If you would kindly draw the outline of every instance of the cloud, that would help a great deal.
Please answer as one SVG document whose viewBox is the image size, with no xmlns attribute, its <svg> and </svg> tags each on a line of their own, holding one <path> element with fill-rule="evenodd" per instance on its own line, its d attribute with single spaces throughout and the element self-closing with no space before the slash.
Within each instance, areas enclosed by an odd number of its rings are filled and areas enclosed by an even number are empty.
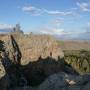
<svg viewBox="0 0 90 90">
<path fill-rule="evenodd" d="M 26 6 L 22 7 L 22 10 L 25 12 L 27 12 L 33 15 L 39 15 L 43 14 L 54 15 L 61 15 L 64 16 L 71 15 L 75 14 L 71 11 L 66 11 L 54 10 L 50 10 L 39 8 L 29 5 L 30 6 Z"/>
<path fill-rule="evenodd" d="M 90 39 L 90 32 L 82 31 L 84 32 L 73 32 L 67 31 L 67 32 L 63 29 L 46 29 L 48 28 L 41 30 L 40 33 L 45 34 L 53 35 L 54 36 L 58 39 L 75 39 L 73 40 L 78 39 L 82 39 L 86 40 Z"/>
<path fill-rule="evenodd" d="M 88 27 L 90 27 L 90 21 L 88 24 Z"/>
<path fill-rule="evenodd" d="M 59 25 L 58 26 L 62 24 L 64 22 L 63 18 L 58 18 L 51 20 L 50 24 L 57 25 L 55 26 Z"/>
<path fill-rule="evenodd" d="M 2 24 L 1 22 L 0 27 L 0 29 L 9 29 L 13 28 L 13 26 L 9 24 Z"/>
<path fill-rule="evenodd" d="M 85 32 L 90 33 L 90 22 L 88 23 L 87 24 L 87 28 L 86 26 L 87 31 Z"/>
<path fill-rule="evenodd" d="M 56 35 L 60 35 L 64 33 L 63 31 L 65 30 L 61 29 L 57 29 L 49 30 L 51 29 L 46 29 L 39 32 L 43 33 L 41 34 L 45 34 Z"/>
<path fill-rule="evenodd" d="M 60 28 L 56 29 L 58 28 L 41 28 L 43 29 L 39 32 L 43 34 L 58 35 L 65 35 L 63 36 L 67 35 L 70 36 L 68 35 L 72 36 L 70 35 L 74 36 L 78 36 L 77 35 L 86 33 L 86 31 L 65 31 L 64 29 Z"/>
<path fill-rule="evenodd" d="M 39 32 L 43 34 L 56 35 L 74 35 L 75 33 L 78 34 L 78 32 L 68 32 L 70 31 L 66 32 L 65 31 L 65 30 L 61 28 L 59 29 L 52 29 L 45 28 Z"/>
<path fill-rule="evenodd" d="M 86 2 L 81 3 L 77 2 L 77 6 L 79 7 L 81 11 L 90 11 L 90 3 L 84 3 Z"/>
<path fill-rule="evenodd" d="M 42 10 L 33 6 L 25 6 L 21 9 L 25 12 L 28 12 L 33 15 L 40 15 L 42 12 Z"/>
<path fill-rule="evenodd" d="M 58 10 L 51 11 L 49 10 L 45 10 L 43 11 L 50 15 L 61 15 L 65 16 L 67 15 L 71 15 L 74 14 L 70 11 L 66 12 Z"/>
</svg>

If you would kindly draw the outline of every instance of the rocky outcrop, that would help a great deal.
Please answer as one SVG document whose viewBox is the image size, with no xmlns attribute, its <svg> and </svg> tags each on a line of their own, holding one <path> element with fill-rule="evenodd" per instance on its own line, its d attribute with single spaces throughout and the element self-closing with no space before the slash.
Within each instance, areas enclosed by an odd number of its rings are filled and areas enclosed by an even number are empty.
<svg viewBox="0 0 90 90">
<path fill-rule="evenodd" d="M 6 74 L 5 71 L 4 67 L 2 63 L 2 51 L 4 50 L 3 43 L 4 45 L 3 41 L 0 40 L 0 78 L 1 78 Z"/>
<path fill-rule="evenodd" d="M 0 90 L 4 90 L 7 86 L 6 83 L 7 85 L 7 80 L 6 79 L 2 79 L 6 74 L 4 67 L 2 64 L 2 63 L 0 59 Z"/>
<path fill-rule="evenodd" d="M 80 75 L 79 76 L 63 73 L 65 72 L 59 72 L 61 73 L 57 73 L 52 75 L 46 79 L 43 83 L 36 87 L 32 87 L 28 86 L 22 87 L 19 88 L 19 87 L 12 89 L 15 90 L 90 90 L 90 74 Z"/>
<path fill-rule="evenodd" d="M 10 52 L 6 50 L 8 50 L 6 46 L 6 43 L 4 41 L 0 41 L 0 69 L 1 67 L 0 76 L 0 89 L 2 90 L 6 90 L 10 88 L 10 87 L 14 87 L 24 84 L 22 82 L 24 81 L 24 77 L 20 70 L 20 65 L 21 55 L 21 51 L 20 53 L 19 48 L 16 42 L 13 37 L 14 36 L 10 36 L 11 42 L 12 52 L 13 50 L 12 54 L 12 58 L 10 58 Z"/>
<path fill-rule="evenodd" d="M 8 82 L 9 84 L 8 80 L 5 68 L 3 64 L 3 60 L 7 58 L 4 57 L 5 53 L 4 54 L 5 51 L 4 46 L 4 42 L 0 40 L 0 90 L 6 90 L 7 86 L 8 88 Z"/>
<path fill-rule="evenodd" d="M 0 78 L 2 78 L 5 74 L 5 70 L 3 65 L 2 64 L 1 59 L 0 61 Z"/>
<path fill-rule="evenodd" d="M 90 86 L 90 74 L 80 76 L 76 76 L 68 74 L 61 72 L 62 73 L 58 73 L 51 76 L 41 84 L 38 88 L 38 90 L 89 90 L 90 88 L 89 84 Z"/>
<path fill-rule="evenodd" d="M 18 44 L 19 47 L 22 53 L 22 58 L 21 63 L 25 65 L 26 64 L 27 64 L 32 61 L 37 61 L 39 57 L 46 58 L 49 56 L 56 59 L 57 61 L 58 59 L 58 55 L 60 58 L 64 57 L 64 55 L 61 49 L 58 45 L 58 44 L 55 39 L 51 36 L 45 35 L 31 35 L 33 34 L 28 35 L 20 34 L 14 34 L 16 33 L 12 34 L 12 35 Z M 12 58 L 13 55 L 11 54 L 13 54 L 12 43 L 10 35 L 7 35 L 7 36 L 2 39 L 4 39 L 7 51 L 9 51 L 10 58 Z"/>
<path fill-rule="evenodd" d="M 40 81 L 39 84 L 44 80 L 45 80 L 46 77 L 51 75 L 52 74 L 56 72 L 61 71 L 61 69 L 60 69 L 63 65 L 64 64 L 64 60 L 62 60 L 63 64 L 59 66 L 59 63 L 57 66 L 57 61 L 63 58 L 63 52 L 58 50 L 61 50 L 58 46 L 55 40 L 50 36 L 51 37 L 47 36 L 32 35 L 29 37 L 28 35 L 28 38 L 25 36 L 21 34 L 15 34 L 15 33 L 12 35 L 7 35 L 2 38 L 3 42 L 3 44 L 0 44 L 1 46 L 2 56 L 1 54 L 2 64 L 5 69 L 6 74 L 5 72 L 4 79 L 9 81 L 8 82 L 8 87 L 7 85 L 5 86 L 9 88 L 12 87 L 23 86 L 31 83 L 36 80 L 37 83 L 38 79 Z M 24 47 L 27 51 L 28 50 L 30 46 L 30 50 L 29 52 L 25 52 L 29 54 L 28 56 L 26 54 L 25 57 L 27 56 L 28 58 L 28 61 L 24 58 L 24 54 L 21 54 L 26 50 L 23 50 Z M 25 65 L 27 61 L 28 62 L 28 64 L 24 66 L 22 66 L 23 62 Z M 28 39 L 29 43 L 30 44 L 27 44 L 25 43 Z M 19 46 L 21 45 L 25 44 L 24 46 Z M 30 64 L 29 64 L 30 61 L 32 63 Z M 22 57 L 22 61 L 21 63 L 21 59 Z M 21 40 L 23 41 L 18 41 Z M 48 68 L 43 68 L 46 67 Z M 56 66 L 56 70 L 55 68 Z M 33 61 L 35 62 L 32 62 Z M 6 78 L 8 79 L 5 79 Z"/>
<path fill-rule="evenodd" d="M 11 35 L 7 35 L 2 38 L 3 41 L 0 42 L 0 52 L 1 50 L 0 59 L 0 69 L 1 67 L 0 74 L 0 89 L 3 90 L 87 90 L 85 89 L 89 90 L 90 88 L 90 74 L 79 75 L 73 67 L 66 63 L 63 57 L 64 57 L 64 55 L 62 51 L 58 46 L 57 42 L 56 41 L 53 37 L 44 35 L 45 36 L 39 35 L 32 35 L 31 33 L 30 37 L 28 34 L 27 36 L 23 34 L 15 34 Z M 22 65 L 23 64 L 25 65 Z"/>
</svg>

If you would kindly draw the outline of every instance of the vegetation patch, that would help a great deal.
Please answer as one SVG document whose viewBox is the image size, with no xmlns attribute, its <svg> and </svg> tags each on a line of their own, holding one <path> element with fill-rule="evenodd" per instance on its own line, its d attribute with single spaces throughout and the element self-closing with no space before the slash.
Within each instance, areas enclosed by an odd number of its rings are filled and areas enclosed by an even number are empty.
<svg viewBox="0 0 90 90">
<path fill-rule="evenodd" d="M 85 73 L 90 73 L 90 51 L 82 50 L 66 50 L 65 52 L 64 50 L 65 56 L 65 61 L 73 67 L 80 73 L 82 74 Z"/>
</svg>

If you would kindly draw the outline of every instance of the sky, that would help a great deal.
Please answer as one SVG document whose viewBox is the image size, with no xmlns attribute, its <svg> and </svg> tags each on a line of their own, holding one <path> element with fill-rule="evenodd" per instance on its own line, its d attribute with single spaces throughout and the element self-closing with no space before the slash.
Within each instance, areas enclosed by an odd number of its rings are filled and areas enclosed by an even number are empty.
<svg viewBox="0 0 90 90">
<path fill-rule="evenodd" d="M 47 34 L 56 35 L 60 37 L 60 38 L 64 37 L 68 38 L 69 37 L 75 38 L 73 37 L 82 37 L 85 33 L 85 37 L 87 36 L 88 39 L 90 39 L 90 36 L 88 35 L 90 32 L 90 0 L 0 0 L 0 29 L 12 28 L 15 24 L 19 23 L 21 25 L 21 29 L 26 33 L 32 32 L 37 33 Z"/>
</svg>

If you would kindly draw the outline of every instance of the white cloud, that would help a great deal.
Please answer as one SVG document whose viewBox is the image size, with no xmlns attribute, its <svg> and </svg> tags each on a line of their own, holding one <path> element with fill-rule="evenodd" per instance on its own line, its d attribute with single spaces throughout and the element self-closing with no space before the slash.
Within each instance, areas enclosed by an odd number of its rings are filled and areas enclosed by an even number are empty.
<svg viewBox="0 0 90 90">
<path fill-rule="evenodd" d="M 58 18 L 51 20 L 51 22 L 50 23 L 54 25 L 58 25 L 58 26 L 62 24 L 64 22 L 63 18 Z"/>
<path fill-rule="evenodd" d="M 85 32 L 90 33 L 90 22 L 88 23 L 87 24 L 87 29 L 86 27 L 87 31 Z"/>
<path fill-rule="evenodd" d="M 81 3 L 77 2 L 77 6 L 79 6 L 80 10 L 83 11 L 90 11 L 90 3 L 84 3 L 86 2 Z"/>
<path fill-rule="evenodd" d="M 74 14 L 70 11 L 66 12 L 58 10 L 53 11 L 45 10 L 44 10 L 47 14 L 54 15 L 64 15 L 62 16 L 71 15 Z"/>
<path fill-rule="evenodd" d="M 58 35 L 62 34 L 64 30 L 62 29 L 55 29 L 51 30 L 47 29 L 48 30 L 42 30 L 41 33 L 44 34 L 57 35 Z"/>
<path fill-rule="evenodd" d="M 25 6 L 21 9 L 25 12 L 28 12 L 33 15 L 40 15 L 42 12 L 42 10 L 33 6 Z"/>
<path fill-rule="evenodd" d="M 90 21 L 88 24 L 88 27 L 90 27 Z"/>
<path fill-rule="evenodd" d="M 54 29 L 44 28 L 40 31 L 40 33 L 45 34 L 53 35 L 62 36 L 78 36 L 76 35 L 87 33 L 84 31 L 80 32 L 76 32 L 74 31 L 75 32 L 71 31 L 73 32 L 69 31 L 65 31 L 65 30 L 61 28 L 58 29 L 54 28 L 56 29 L 52 28 Z"/>
<path fill-rule="evenodd" d="M 71 15 L 75 14 L 71 11 L 66 11 L 54 10 L 50 10 L 39 8 L 32 6 L 28 5 L 30 6 L 26 6 L 22 7 L 22 10 L 25 12 L 27 12 L 33 15 L 40 15 L 46 13 L 44 14 L 53 15 L 64 15 L 62 16 Z"/>
<path fill-rule="evenodd" d="M 0 23 L 0 29 L 9 29 L 13 28 L 13 26 L 9 24 L 4 24 Z"/>
<path fill-rule="evenodd" d="M 68 35 L 75 34 L 75 32 L 65 32 L 65 30 L 61 28 L 62 29 L 52 29 L 45 28 L 39 32 L 43 34 L 56 35 Z"/>
</svg>

